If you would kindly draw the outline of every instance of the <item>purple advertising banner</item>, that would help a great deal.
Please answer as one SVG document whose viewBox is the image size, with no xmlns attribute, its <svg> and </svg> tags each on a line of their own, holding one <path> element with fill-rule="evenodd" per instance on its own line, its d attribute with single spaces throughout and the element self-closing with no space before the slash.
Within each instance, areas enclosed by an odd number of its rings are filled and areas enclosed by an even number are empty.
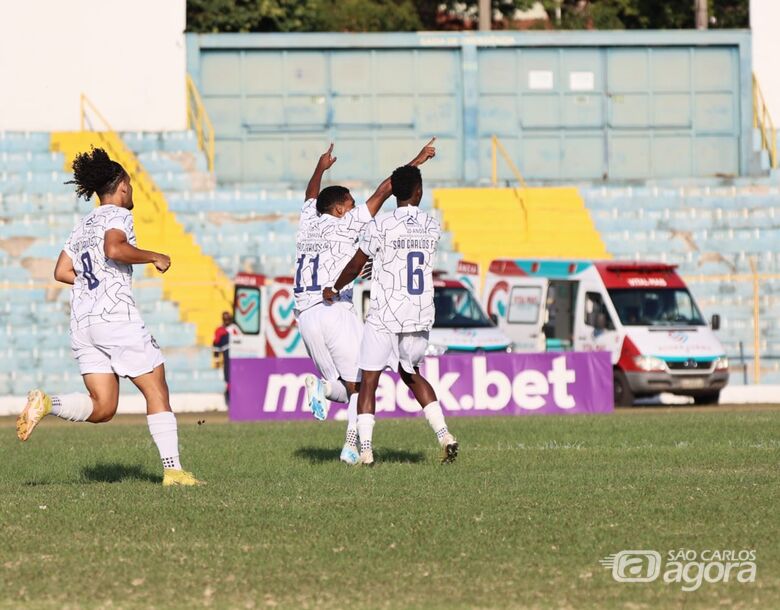
<svg viewBox="0 0 780 610">
<path fill-rule="evenodd" d="M 607 413 L 614 411 L 611 354 L 604 352 L 559 352 L 535 354 L 512 353 L 469 355 L 451 355 L 426 359 L 420 370 L 434 388 L 444 412 L 449 416 Z M 307 373 L 317 374 L 311 360 L 302 358 L 243 359 L 231 358 L 231 372 L 229 417 L 235 421 L 312 419 L 311 412 L 305 402 L 304 378 Z M 423 411 L 396 373 L 385 372 L 381 377 L 377 393 L 377 416 L 404 417 L 421 415 Z M 346 405 L 332 402 L 329 419 L 345 419 Z"/>
</svg>

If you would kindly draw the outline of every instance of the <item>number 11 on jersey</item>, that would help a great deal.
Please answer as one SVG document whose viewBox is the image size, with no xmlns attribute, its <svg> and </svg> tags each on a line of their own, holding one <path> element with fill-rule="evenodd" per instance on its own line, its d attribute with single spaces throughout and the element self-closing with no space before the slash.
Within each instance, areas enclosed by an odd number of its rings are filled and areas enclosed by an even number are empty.
<svg viewBox="0 0 780 610">
<path fill-rule="evenodd" d="M 319 254 L 318 255 L 310 258 L 311 266 L 312 270 L 311 274 L 312 284 L 307 287 L 302 284 L 302 276 L 306 259 L 306 255 L 301 255 L 296 262 L 297 265 L 296 270 L 294 288 L 294 293 L 298 294 L 305 291 L 320 292 L 322 289 L 318 282 L 318 276 Z"/>
</svg>

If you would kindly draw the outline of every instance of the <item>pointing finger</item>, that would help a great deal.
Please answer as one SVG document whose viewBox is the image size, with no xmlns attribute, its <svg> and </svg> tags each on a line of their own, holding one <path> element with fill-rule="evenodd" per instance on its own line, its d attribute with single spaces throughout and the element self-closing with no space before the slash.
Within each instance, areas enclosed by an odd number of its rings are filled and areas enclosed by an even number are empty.
<svg viewBox="0 0 780 610">
<path fill-rule="evenodd" d="M 331 142 L 329 147 L 327 151 L 327 155 L 328 154 L 332 153 L 334 147 L 334 143 L 332 142 Z"/>
<path fill-rule="evenodd" d="M 435 143 L 436 139 L 435 135 L 426 145 L 426 147 L 430 147 L 431 146 Z"/>
</svg>

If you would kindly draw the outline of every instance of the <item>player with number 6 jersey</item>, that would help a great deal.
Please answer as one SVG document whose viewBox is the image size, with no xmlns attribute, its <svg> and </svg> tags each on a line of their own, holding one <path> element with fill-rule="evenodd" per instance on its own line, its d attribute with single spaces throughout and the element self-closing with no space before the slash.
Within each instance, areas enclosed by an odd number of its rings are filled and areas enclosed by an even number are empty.
<svg viewBox="0 0 780 610">
<path fill-rule="evenodd" d="M 50 414 L 71 421 L 106 422 L 112 419 L 117 410 L 119 393 L 119 376 L 130 378 L 146 399 L 148 425 L 163 462 L 163 486 L 192 486 L 200 483 L 192 474 L 183 470 L 180 464 L 176 418 L 171 410 L 161 350 L 141 319 L 132 292 L 133 264 L 152 263 L 161 274 L 167 271 L 171 263 L 166 255 L 137 248 L 132 215 L 133 193 L 130 175 L 101 148 L 77 155 L 73 163 L 75 192 L 89 201 L 96 193 L 101 204 L 77 223 L 58 258 L 54 272 L 55 280 L 71 285 L 71 347 L 89 394 L 48 394 L 38 389 L 29 392 L 26 405 L 17 420 L 17 437 L 25 442 L 43 418 Z"/>
<path fill-rule="evenodd" d="M 458 443 L 448 429 L 439 403 L 432 387 L 418 370 L 428 348 L 428 337 L 435 318 L 433 279 L 434 258 L 441 231 L 439 221 L 418 208 L 422 198 L 422 177 L 418 167 L 404 166 L 395 170 L 391 177 L 391 186 L 398 205 L 396 210 L 380 214 L 368 225 L 358 249 L 332 286 L 323 289 L 323 298 L 330 302 L 355 279 L 368 259 L 373 258 L 371 303 L 360 348 L 359 364 L 362 378 L 359 392 L 357 425 L 360 442 L 359 463 L 373 465 L 372 441 L 377 388 L 381 373 L 386 368 L 396 370 L 422 407 L 442 449 L 442 463 L 453 462 L 458 455 Z"/>
<path fill-rule="evenodd" d="M 322 288 L 332 284 L 357 249 L 361 232 L 377 213 L 391 193 L 390 178 L 385 179 L 365 204 L 357 206 L 349 190 L 342 186 L 330 186 L 319 191 L 323 174 L 336 162 L 332 144 L 320 157 L 307 187 L 297 235 L 294 281 L 295 314 L 303 342 L 321 377 L 307 376 L 305 385 L 309 407 L 315 418 L 322 420 L 327 417 L 327 400 L 348 403 L 346 440 L 340 459 L 349 464 L 357 463 L 357 395 L 359 379 L 358 353 L 362 332 L 361 324 L 352 302 L 352 284 L 347 286 L 329 303 L 323 303 Z M 434 137 L 409 164 L 419 166 L 435 155 Z"/>
</svg>

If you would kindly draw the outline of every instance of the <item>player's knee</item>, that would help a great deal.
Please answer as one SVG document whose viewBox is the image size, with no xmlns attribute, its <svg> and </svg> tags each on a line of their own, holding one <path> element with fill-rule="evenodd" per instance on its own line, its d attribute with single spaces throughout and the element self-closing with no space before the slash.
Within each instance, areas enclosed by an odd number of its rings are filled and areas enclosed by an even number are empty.
<svg viewBox="0 0 780 610">
<path fill-rule="evenodd" d="M 116 413 L 118 403 L 118 399 L 110 399 L 102 398 L 102 399 L 93 399 L 93 412 L 89 420 L 95 423 L 105 423 L 111 421 Z"/>
<path fill-rule="evenodd" d="M 399 375 L 404 383 L 408 386 L 414 385 L 415 379 L 414 374 L 411 374 L 401 367 L 399 367 L 398 371 Z"/>
</svg>

